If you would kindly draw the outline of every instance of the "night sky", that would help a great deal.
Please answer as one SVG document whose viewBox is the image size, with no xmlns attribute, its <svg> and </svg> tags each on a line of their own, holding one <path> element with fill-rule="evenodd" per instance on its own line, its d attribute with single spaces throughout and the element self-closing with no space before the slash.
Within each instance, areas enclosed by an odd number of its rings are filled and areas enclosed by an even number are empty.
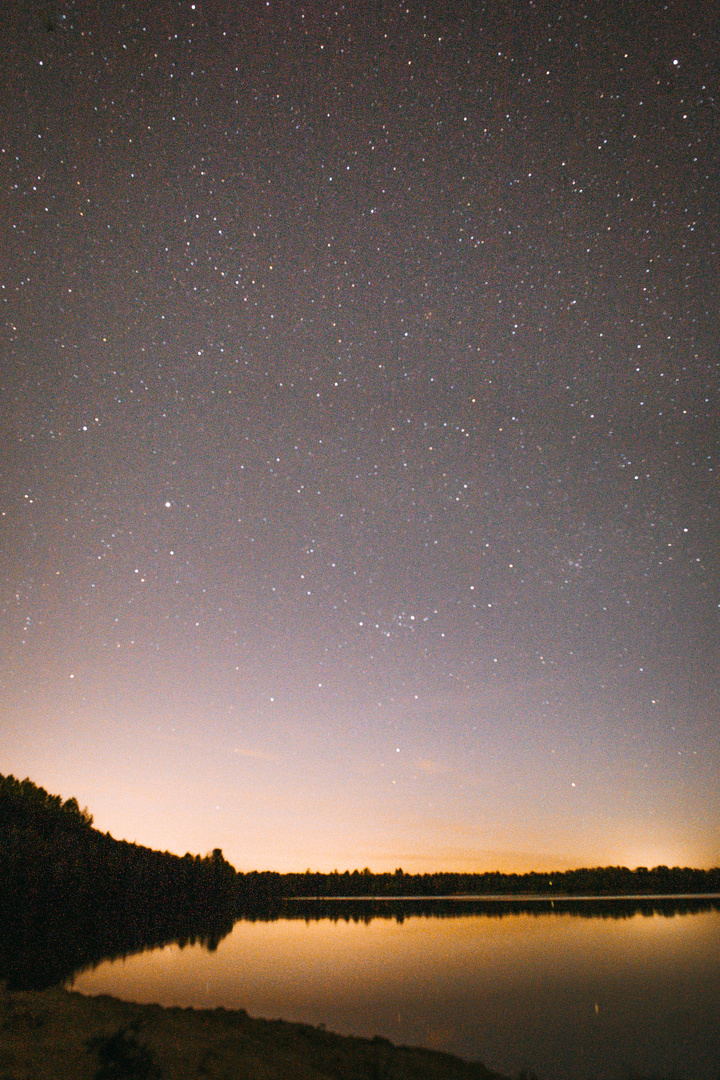
<svg viewBox="0 0 720 1080">
<path fill-rule="evenodd" d="M 220 848 L 237 869 L 521 870 L 609 864 L 710 866 L 720 862 L 720 660 L 719 27 L 715 4 L 554 2 L 170 2 L 3 4 L 1 178 L 0 768 L 88 806 L 103 832 L 181 854 Z"/>
</svg>

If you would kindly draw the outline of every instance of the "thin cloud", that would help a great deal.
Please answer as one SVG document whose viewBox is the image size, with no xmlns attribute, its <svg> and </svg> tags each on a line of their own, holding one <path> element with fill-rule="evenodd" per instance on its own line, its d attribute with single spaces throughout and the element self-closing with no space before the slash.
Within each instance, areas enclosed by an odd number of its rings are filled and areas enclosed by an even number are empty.
<svg viewBox="0 0 720 1080">
<path fill-rule="evenodd" d="M 268 762 L 276 762 L 280 760 L 279 756 L 265 751 L 251 749 L 245 748 L 235 747 L 234 752 L 237 756 L 250 759 Z"/>
</svg>

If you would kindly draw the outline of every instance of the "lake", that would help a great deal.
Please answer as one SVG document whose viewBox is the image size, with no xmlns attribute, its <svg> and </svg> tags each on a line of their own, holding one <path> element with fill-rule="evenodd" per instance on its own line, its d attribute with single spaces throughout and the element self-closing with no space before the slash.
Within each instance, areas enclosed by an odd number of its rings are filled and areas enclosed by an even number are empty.
<svg viewBox="0 0 720 1080">
<path fill-rule="evenodd" d="M 242 1008 L 253 1016 L 303 1021 L 345 1034 L 388 1037 L 393 1043 L 443 1049 L 515 1077 L 523 1069 L 536 1071 L 541 1080 L 625 1080 L 631 1074 L 674 1076 L 688 1080 L 715 1080 L 720 1074 L 720 912 L 718 903 L 700 905 L 710 910 L 645 910 L 644 914 L 605 904 L 602 915 L 573 902 L 488 906 L 481 915 L 460 901 L 442 915 L 411 906 L 373 904 L 361 918 L 362 902 L 354 901 L 343 916 L 340 903 L 333 918 L 312 917 L 312 903 L 298 909 L 298 917 L 263 921 L 239 921 L 213 952 L 197 946 L 172 945 L 101 964 L 74 977 L 72 988 L 86 994 L 110 994 L 127 1000 L 184 1006 Z"/>
</svg>

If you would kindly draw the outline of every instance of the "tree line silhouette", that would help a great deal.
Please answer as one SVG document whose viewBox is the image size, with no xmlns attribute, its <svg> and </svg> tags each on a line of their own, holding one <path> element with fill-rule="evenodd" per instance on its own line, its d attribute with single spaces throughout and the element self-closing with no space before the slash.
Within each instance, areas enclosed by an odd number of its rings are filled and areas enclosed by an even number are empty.
<svg viewBox="0 0 720 1080">
<path fill-rule="evenodd" d="M 301 900 L 418 898 L 437 897 L 598 897 L 720 893 L 720 871 L 660 866 L 653 868 L 599 867 L 546 874 L 456 873 L 373 873 L 368 869 L 326 873 L 237 872 L 217 848 L 205 856 L 161 852 L 113 837 L 94 828 L 91 814 L 73 798 L 64 801 L 28 780 L 0 774 L 0 975 L 16 985 L 49 984 L 66 979 L 73 971 L 109 955 L 120 955 L 169 941 L 200 942 L 213 949 L 239 917 L 273 918 Z"/>
<path fill-rule="evenodd" d="M 72 798 L 64 802 L 27 779 L 19 781 L 12 776 L 0 776 L 0 865 L 3 883 L 0 906 L 16 920 L 33 921 L 42 910 L 68 904 L 81 907 L 149 911 L 158 906 L 194 911 L 200 909 L 211 912 L 231 903 L 237 874 L 218 848 L 204 857 L 188 854 L 182 857 L 121 840 L 92 828 L 92 816 Z"/>
<path fill-rule="evenodd" d="M 109 955 L 121 955 L 170 941 L 201 941 L 211 949 L 234 925 L 236 873 L 218 848 L 204 857 L 188 854 L 182 857 L 117 839 L 92 827 L 92 816 L 72 798 L 64 802 L 29 780 L 0 775 L 0 977 L 19 987 L 46 985 L 65 980 L 73 971 Z"/>
<path fill-rule="evenodd" d="M 346 872 L 262 875 L 268 879 L 264 886 L 269 892 L 288 897 L 443 897 L 464 895 L 473 896 L 599 896 L 660 895 L 720 892 L 720 868 L 702 870 L 685 867 L 669 867 L 660 865 L 653 868 L 639 867 L 633 870 L 620 866 L 590 868 L 548 873 L 507 874 L 498 872 L 472 873 L 447 872 L 408 874 L 399 869 L 392 873 L 373 873 L 369 870 Z"/>
</svg>

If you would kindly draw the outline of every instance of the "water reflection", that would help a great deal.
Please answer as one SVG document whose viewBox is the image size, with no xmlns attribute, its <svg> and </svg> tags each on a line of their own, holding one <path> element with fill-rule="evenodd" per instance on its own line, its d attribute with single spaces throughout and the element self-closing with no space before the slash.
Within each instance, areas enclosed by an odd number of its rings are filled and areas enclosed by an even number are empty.
<svg viewBox="0 0 720 1080">
<path fill-rule="evenodd" d="M 375 918 L 392 918 L 401 923 L 409 916 L 432 917 L 465 917 L 471 914 L 497 918 L 520 913 L 527 913 L 536 916 L 549 913 L 573 915 L 577 917 L 623 919 L 638 915 L 650 916 L 658 914 L 668 917 L 704 911 L 720 911 L 720 896 L 703 894 L 695 896 L 683 896 L 563 897 L 440 897 L 416 899 L 410 898 L 344 898 L 326 899 L 304 898 L 288 900 L 272 913 L 260 914 L 259 918 L 273 918 L 338 919 L 368 922 Z"/>
<path fill-rule="evenodd" d="M 212 954 L 198 948 L 169 947 L 103 965 L 76 978 L 74 988 L 86 993 L 109 993 L 132 1000 L 184 1006 L 243 1008 L 253 1015 L 323 1023 L 333 1030 L 448 1050 L 514 1076 L 523 1068 L 535 1070 L 544 1080 L 612 1080 L 632 1074 L 672 1073 L 693 1080 L 715 1076 L 720 1055 L 720 904 L 717 899 L 674 902 L 644 898 L 620 903 L 558 902 L 480 902 L 435 901 L 430 907 L 406 900 L 401 906 L 371 901 L 287 904 L 295 913 L 270 920 L 240 920 Z"/>
<path fill-rule="evenodd" d="M 198 945 L 213 952 L 222 939 L 233 930 L 233 918 L 227 914 L 210 916 L 204 913 L 181 919 L 147 910 L 142 925 L 117 915 L 113 918 L 83 918 L 83 912 L 72 910 L 55 912 L 34 924 L 19 927 L 11 921 L 0 920 L 0 981 L 5 982 L 11 990 L 34 990 L 62 984 L 76 973 L 109 960 L 131 956 L 172 943 L 181 947 Z"/>
</svg>

